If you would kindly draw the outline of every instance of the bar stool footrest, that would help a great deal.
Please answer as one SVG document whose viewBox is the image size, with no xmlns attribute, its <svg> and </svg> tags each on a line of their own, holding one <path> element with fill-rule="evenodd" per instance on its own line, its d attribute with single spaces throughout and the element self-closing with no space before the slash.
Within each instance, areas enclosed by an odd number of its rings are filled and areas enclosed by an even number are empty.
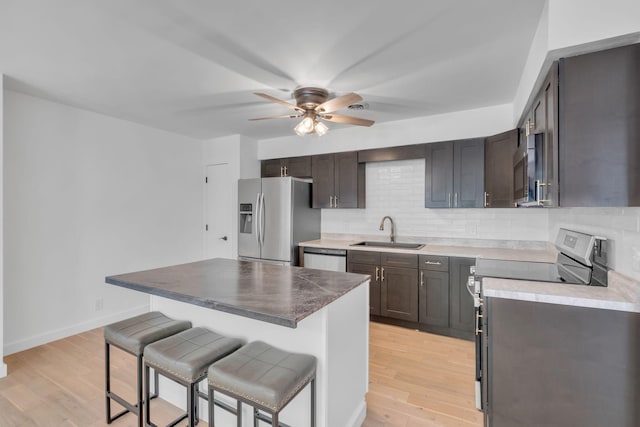
<svg viewBox="0 0 640 427">
<path fill-rule="evenodd" d="M 255 414 L 255 418 L 261 421 L 266 422 L 272 425 L 272 418 L 267 415 L 262 413 L 257 410 L 256 410 Z M 282 422 L 279 422 L 279 426 L 276 427 L 292 427 Z"/>
</svg>

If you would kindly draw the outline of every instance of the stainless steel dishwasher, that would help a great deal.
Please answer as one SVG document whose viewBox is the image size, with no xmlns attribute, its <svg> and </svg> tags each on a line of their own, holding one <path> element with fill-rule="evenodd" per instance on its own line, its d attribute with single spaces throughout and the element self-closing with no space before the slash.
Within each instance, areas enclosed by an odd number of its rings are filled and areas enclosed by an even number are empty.
<svg viewBox="0 0 640 427">
<path fill-rule="evenodd" d="M 347 250 L 309 247 L 304 247 L 304 267 L 331 271 L 346 272 Z"/>
</svg>

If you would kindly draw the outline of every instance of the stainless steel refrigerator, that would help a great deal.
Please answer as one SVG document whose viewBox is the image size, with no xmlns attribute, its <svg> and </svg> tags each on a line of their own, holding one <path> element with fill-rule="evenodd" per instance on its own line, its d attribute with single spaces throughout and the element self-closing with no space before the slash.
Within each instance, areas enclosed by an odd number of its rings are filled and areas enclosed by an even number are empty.
<svg viewBox="0 0 640 427">
<path fill-rule="evenodd" d="M 239 179 L 238 184 L 238 213 L 239 217 L 238 244 L 238 259 L 292 265 L 299 265 L 298 243 L 304 241 L 320 239 L 320 209 L 311 209 L 311 185 L 309 181 L 289 177 L 274 178 Z"/>
</svg>

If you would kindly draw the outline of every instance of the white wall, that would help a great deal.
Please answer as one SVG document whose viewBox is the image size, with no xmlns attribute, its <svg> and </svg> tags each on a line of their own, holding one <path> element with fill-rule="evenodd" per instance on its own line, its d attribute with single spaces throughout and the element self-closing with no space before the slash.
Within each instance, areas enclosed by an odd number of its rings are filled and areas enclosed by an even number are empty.
<svg viewBox="0 0 640 427">
<path fill-rule="evenodd" d="M 4 328 L 4 315 L 3 311 L 4 305 L 3 301 L 4 297 L 3 259 L 4 255 L 3 249 L 4 243 L 3 227 L 0 226 L 0 378 L 1 378 L 7 375 L 7 367 L 3 360 L 4 348 L 4 338 L 3 334 Z M 0 225 L 3 223 L 4 202 L 3 191 L 4 162 L 3 160 L 4 146 L 3 141 L 4 129 L 3 122 L 4 114 L 3 110 L 4 102 L 4 75 L 0 73 Z"/>
<path fill-rule="evenodd" d="M 206 141 L 203 146 L 203 166 L 222 164 L 229 164 L 230 181 L 232 188 L 232 204 L 227 208 L 231 210 L 232 224 L 233 231 L 229 237 L 232 245 L 232 252 L 235 256 L 237 252 L 238 206 L 237 180 L 241 178 L 253 178 L 260 177 L 260 163 L 257 159 L 257 141 L 241 135 L 233 135 L 231 136 L 218 138 Z"/>
<path fill-rule="evenodd" d="M 375 124 L 369 128 L 354 126 L 338 129 L 330 129 L 328 133 L 321 137 L 314 135 L 299 137 L 291 131 L 292 135 L 287 137 L 269 139 L 258 141 L 258 159 L 264 159 L 325 153 L 414 144 L 492 135 L 511 129 L 513 112 L 511 104 L 496 106 L 392 122 Z"/>
<path fill-rule="evenodd" d="M 5 90 L 4 168 L 5 192 L 4 241 L 4 318 L 5 322 L 4 351 L 8 354 L 148 310 L 149 295 L 104 284 L 104 276 L 195 260 L 202 258 L 202 143 L 188 138 Z"/>
<path fill-rule="evenodd" d="M 548 215 L 546 210 L 538 209 L 428 209 L 424 208 L 425 172 L 425 163 L 423 159 L 370 163 L 366 164 L 366 209 L 322 209 L 322 233 L 389 236 L 389 228 L 387 223 L 384 231 L 379 231 L 379 225 L 382 217 L 388 215 L 393 218 L 396 228 L 396 235 L 401 237 L 458 238 L 481 239 L 548 241 Z"/>
<path fill-rule="evenodd" d="M 582 44 L 594 42 L 640 31 L 640 2 L 636 0 L 608 0 L 604 2 L 600 0 L 548 0 L 549 16 L 549 41 L 548 50 L 554 50 Z"/>
<path fill-rule="evenodd" d="M 513 125 L 517 124 L 530 99 L 530 95 L 538 90 L 552 62 L 559 58 L 633 43 L 640 42 L 640 2 L 636 0 L 611 0 L 604 3 L 600 0 L 547 0 L 536 31 L 513 103 L 514 110 Z"/>
</svg>

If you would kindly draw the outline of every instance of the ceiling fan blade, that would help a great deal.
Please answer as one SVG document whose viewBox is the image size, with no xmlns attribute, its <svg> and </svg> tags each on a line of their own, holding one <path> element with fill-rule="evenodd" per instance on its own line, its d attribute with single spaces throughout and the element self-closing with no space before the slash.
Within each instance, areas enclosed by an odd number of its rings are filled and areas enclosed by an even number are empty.
<svg viewBox="0 0 640 427">
<path fill-rule="evenodd" d="M 372 126 L 375 122 L 371 120 L 356 117 L 337 114 L 331 114 L 323 115 L 325 114 L 317 116 L 322 119 L 333 122 L 362 126 Z"/>
<path fill-rule="evenodd" d="M 362 101 L 363 99 L 361 96 L 355 93 L 348 93 L 348 94 L 337 97 L 327 101 L 322 104 L 318 105 L 315 110 L 320 113 L 328 113 L 342 109 L 352 104 Z"/>
<path fill-rule="evenodd" d="M 248 119 L 249 121 L 264 120 L 272 119 L 289 118 L 293 118 L 302 117 L 302 115 L 295 115 L 291 114 L 293 115 L 287 115 L 273 116 L 254 118 Z"/>
<path fill-rule="evenodd" d="M 279 104 L 288 108 L 291 109 L 298 111 L 305 111 L 301 108 L 297 106 L 284 101 L 269 95 L 262 93 L 255 93 L 255 94 L 268 100 Z"/>
</svg>

